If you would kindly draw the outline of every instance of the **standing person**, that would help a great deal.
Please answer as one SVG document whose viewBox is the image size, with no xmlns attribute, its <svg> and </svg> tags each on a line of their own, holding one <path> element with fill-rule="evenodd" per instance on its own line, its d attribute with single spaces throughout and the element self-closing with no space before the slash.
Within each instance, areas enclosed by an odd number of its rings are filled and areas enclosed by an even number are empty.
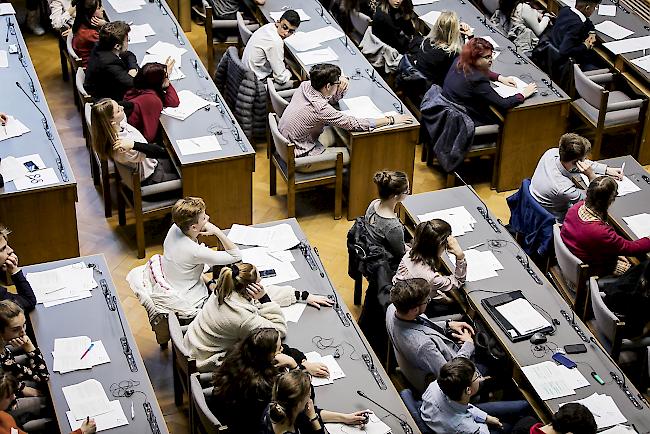
<svg viewBox="0 0 650 434">
<path fill-rule="evenodd" d="M 558 49 L 560 57 L 559 62 L 568 62 L 568 58 L 573 58 L 583 71 L 586 71 L 598 69 L 600 62 L 597 54 L 592 50 L 596 42 L 595 26 L 589 18 L 596 10 L 602 0 L 577 0 L 574 7 L 566 6 L 560 9 L 556 20 L 551 32 L 550 38 L 550 42 Z"/>
<path fill-rule="evenodd" d="M 76 6 L 75 18 L 72 27 L 73 36 L 72 43 L 72 47 L 81 60 L 81 64 L 83 68 L 87 67 L 89 57 L 95 45 L 99 40 L 99 30 L 107 22 L 104 18 L 104 11 L 101 0 L 79 0 Z"/>
<path fill-rule="evenodd" d="M 415 19 L 412 0 L 380 0 L 374 14 L 372 24 L 372 33 L 383 42 L 396 50 L 401 54 L 407 53 L 409 49 L 416 32 L 413 20 Z"/>
<path fill-rule="evenodd" d="M 272 77 L 276 90 L 293 88 L 292 74 L 286 66 L 284 60 L 284 40 L 295 33 L 300 24 L 300 16 L 295 10 L 286 10 L 277 23 L 268 23 L 254 32 L 245 47 L 242 57 L 242 63 L 255 73 L 258 79 L 266 83 L 268 77 Z"/>
<path fill-rule="evenodd" d="M 18 264 L 19 260 L 15 252 L 8 244 L 8 235 L 12 232 L 5 226 L 0 223 L 0 269 L 8 273 L 11 277 L 12 281 L 15 286 L 17 294 L 10 293 L 5 287 L 0 286 L 0 300 L 9 300 L 14 302 L 24 310 L 28 312 L 34 309 L 37 302 L 36 298 L 30 284 L 25 277 L 22 270 Z"/>
<path fill-rule="evenodd" d="M 71 30 L 76 16 L 76 7 L 72 4 L 71 0 L 49 0 L 50 13 L 50 20 L 53 28 L 59 32 L 65 38 Z"/>
</svg>

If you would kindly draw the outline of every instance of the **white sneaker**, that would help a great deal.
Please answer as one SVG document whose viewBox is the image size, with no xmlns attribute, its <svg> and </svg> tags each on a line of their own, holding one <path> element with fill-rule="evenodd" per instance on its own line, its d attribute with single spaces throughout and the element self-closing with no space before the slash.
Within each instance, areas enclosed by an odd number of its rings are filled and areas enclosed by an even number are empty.
<svg viewBox="0 0 650 434">
<path fill-rule="evenodd" d="M 26 25 L 29 30 L 35 35 L 39 36 L 44 35 L 45 31 L 40 24 L 40 15 L 38 10 L 30 11 L 28 9 L 26 19 Z"/>
</svg>

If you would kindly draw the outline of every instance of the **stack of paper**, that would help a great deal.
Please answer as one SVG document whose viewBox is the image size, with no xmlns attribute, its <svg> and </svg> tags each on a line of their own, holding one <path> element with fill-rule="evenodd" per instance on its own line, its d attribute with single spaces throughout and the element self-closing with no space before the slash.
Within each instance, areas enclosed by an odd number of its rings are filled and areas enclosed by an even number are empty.
<svg viewBox="0 0 650 434">
<path fill-rule="evenodd" d="M 322 43 L 335 39 L 345 37 L 344 33 L 332 26 L 328 26 L 308 32 L 298 32 L 284 40 L 288 45 L 297 51 L 302 52 L 320 47 Z M 334 51 L 328 47 L 328 48 L 316 50 L 305 53 L 298 54 L 298 58 L 306 65 L 322 62 L 337 61 L 338 57 Z"/>
<path fill-rule="evenodd" d="M 542 400 L 547 400 L 576 394 L 575 389 L 589 386 L 590 384 L 577 368 L 569 369 L 562 365 L 558 365 L 551 361 L 546 361 L 538 364 L 522 367 L 523 372 Z"/>
<path fill-rule="evenodd" d="M 26 277 L 33 289 L 38 303 L 43 303 L 45 307 L 49 307 L 85 298 L 92 297 L 90 291 L 98 286 L 93 277 L 93 269 L 86 267 L 85 263 L 81 262 L 50 270 L 39 272 L 28 273 Z"/>
<path fill-rule="evenodd" d="M 190 155 L 211 152 L 223 150 L 222 149 L 215 135 L 207 135 L 209 136 L 204 136 L 186 139 L 178 139 L 177 144 L 182 155 Z"/>
<path fill-rule="evenodd" d="M 166 107 L 161 113 L 179 120 L 184 120 L 197 111 L 209 105 L 216 106 L 215 102 L 208 101 L 200 97 L 191 91 L 189 90 L 181 90 L 178 94 L 180 102 L 179 107 Z"/>
<path fill-rule="evenodd" d="M 650 214 L 644 213 L 626 217 L 622 218 L 638 238 L 650 237 Z"/>
<path fill-rule="evenodd" d="M 345 114 L 359 118 L 374 119 L 383 117 L 384 115 L 368 96 L 358 96 L 360 97 L 346 98 L 339 100 L 348 109 L 343 111 Z"/>
<path fill-rule="evenodd" d="M 128 40 L 129 44 L 133 44 L 146 42 L 146 36 L 152 36 L 156 34 L 152 28 L 149 23 L 141 25 L 131 25 L 130 27 L 131 29 L 128 35 Z"/>
<path fill-rule="evenodd" d="M 284 40 L 285 43 L 295 50 L 300 52 L 310 50 L 321 47 L 321 45 L 319 42 L 311 40 L 307 32 L 299 32 L 299 31 Z"/>
<path fill-rule="evenodd" d="M 650 47 L 650 36 L 645 36 L 641 37 L 627 39 L 605 43 L 602 45 L 614 54 L 620 54 L 630 52 L 639 51 L 643 51 Z"/>
<path fill-rule="evenodd" d="M 168 57 L 170 57 L 163 54 L 145 54 L 142 59 L 140 63 L 141 67 L 148 63 L 160 63 L 165 65 Z M 181 71 L 179 62 L 175 62 L 171 72 L 168 77 L 170 81 L 174 81 L 182 79 L 187 76 Z"/>
<path fill-rule="evenodd" d="M 327 26 L 308 32 L 307 33 L 308 37 L 317 42 L 322 43 L 331 40 L 344 37 L 345 35 L 342 31 L 332 26 Z"/>
<path fill-rule="evenodd" d="M 187 49 L 178 47 L 170 43 L 158 41 L 158 42 L 148 49 L 145 53 L 158 55 L 163 60 L 163 65 L 168 57 L 172 57 L 175 61 L 176 66 L 180 67 L 182 60 L 182 55 L 187 52 Z"/>
<path fill-rule="evenodd" d="M 641 68 L 647 72 L 650 72 L 650 55 L 647 55 L 631 60 L 632 63 Z"/>
<path fill-rule="evenodd" d="M 503 98 L 507 98 L 523 92 L 524 88 L 529 85 L 522 80 L 517 77 L 513 77 L 516 83 L 516 87 L 509 86 L 504 84 L 500 82 L 492 82 L 495 87 L 495 91 Z"/>
<path fill-rule="evenodd" d="M 387 434 L 391 433 L 391 428 L 387 425 L 376 415 L 368 410 L 369 414 L 369 422 L 363 426 L 351 426 L 338 423 L 327 423 L 325 426 L 328 433 L 333 434 Z"/>
<path fill-rule="evenodd" d="M 464 235 L 465 233 L 473 231 L 476 221 L 463 205 L 457 207 L 431 212 L 417 216 L 420 222 L 424 222 L 436 219 L 440 219 L 449 223 L 452 229 L 452 235 L 455 237 Z"/>
<path fill-rule="evenodd" d="M 309 51 L 301 52 L 296 54 L 299 60 L 305 65 L 311 65 L 313 64 L 330 62 L 338 60 L 338 55 L 333 51 L 331 47 L 326 47 L 326 48 Z"/>
<path fill-rule="evenodd" d="M 516 330 L 521 335 L 537 331 L 552 325 L 531 305 L 529 301 L 523 298 L 519 298 L 510 302 L 497 306 L 496 309 Z"/>
<path fill-rule="evenodd" d="M 598 15 L 605 16 L 616 16 L 616 13 L 617 9 L 616 5 L 609 5 L 601 4 L 599 5 L 598 6 Z"/>
<path fill-rule="evenodd" d="M 475 249 L 470 249 L 465 251 L 464 251 L 467 264 L 467 273 L 466 280 L 469 282 L 477 281 L 498 276 L 497 270 L 502 270 L 504 268 L 491 250 L 483 251 L 479 251 Z M 448 253 L 451 261 L 452 255 Z"/>
<path fill-rule="evenodd" d="M 0 126 L 0 141 L 10 138 L 20 136 L 30 131 L 30 129 L 17 119 L 12 116 L 8 116 L 7 122 L 4 126 Z"/>
<path fill-rule="evenodd" d="M 63 387 L 62 391 L 70 409 L 66 414 L 73 430 L 78 428 L 87 417 L 94 418 L 97 425 L 97 430 L 100 431 L 128 424 L 119 400 L 109 401 L 107 396 L 101 383 L 94 379 L 90 379 L 78 384 Z"/>
<path fill-rule="evenodd" d="M 616 180 L 618 187 L 617 197 L 624 196 L 630 193 L 641 191 L 641 188 L 634 183 L 631 179 L 626 176 L 624 176 L 622 181 Z M 589 187 L 589 181 L 586 175 L 582 174 L 580 176 L 585 185 Z"/>
<path fill-rule="evenodd" d="M 438 19 L 442 12 L 438 11 L 431 11 L 427 13 L 418 17 L 426 23 L 431 27 L 433 27 Z"/>
<path fill-rule="evenodd" d="M 237 244 L 265 247 L 268 247 L 270 251 L 280 251 L 290 249 L 299 244 L 299 241 L 290 225 L 284 223 L 267 227 L 259 228 L 237 224 L 233 224 L 228 234 L 228 238 Z"/>
<path fill-rule="evenodd" d="M 329 377 L 325 378 L 319 377 L 312 377 L 312 385 L 315 387 L 333 383 L 337 379 L 344 378 L 345 374 L 337 362 L 332 355 L 322 356 L 317 352 L 311 352 L 305 354 L 307 361 L 312 362 L 319 362 L 325 364 L 329 371 Z"/>
<path fill-rule="evenodd" d="M 8 156 L 3 158 L 0 162 L 0 172 L 5 182 L 10 182 L 27 174 L 28 172 L 27 168 L 14 157 L 12 156 Z"/>
<path fill-rule="evenodd" d="M 113 8 L 118 13 L 123 13 L 142 9 L 142 7 L 145 3 L 145 0 L 108 0 Z"/>
<path fill-rule="evenodd" d="M 587 407 L 594 416 L 598 429 L 606 428 L 617 424 L 624 423 L 628 420 L 625 417 L 620 411 L 612 397 L 604 394 L 595 393 L 588 397 L 574 402 L 579 403 Z"/>
<path fill-rule="evenodd" d="M 82 369 L 88 369 L 100 364 L 109 363 L 110 359 L 101 340 L 92 342 L 90 338 L 86 336 L 55 339 L 53 355 L 54 359 L 53 366 L 53 370 L 62 374 Z"/>
<path fill-rule="evenodd" d="M 128 425 L 128 420 L 125 415 L 119 400 L 109 401 L 109 412 L 94 416 L 97 432 L 107 430 L 121 426 Z M 76 419 L 70 410 L 66 414 L 72 431 L 79 429 L 86 418 Z"/>
<path fill-rule="evenodd" d="M 300 18 L 301 22 L 309 21 L 311 19 L 309 15 L 308 16 L 302 8 L 293 9 L 293 10 L 298 13 Z M 279 11 L 275 12 L 271 12 L 270 15 L 273 20 L 277 22 L 279 21 L 281 17 L 286 11 Z"/>
<path fill-rule="evenodd" d="M 614 39 L 619 40 L 627 37 L 633 34 L 634 32 L 613 22 L 609 20 L 607 20 L 595 25 L 596 30 L 609 36 Z"/>
<path fill-rule="evenodd" d="M 265 285 L 275 285 L 299 279 L 301 277 L 290 262 L 279 260 L 271 255 L 269 248 L 263 247 L 252 247 L 254 248 L 242 249 L 241 252 L 243 262 L 255 265 L 259 272 L 273 270 L 275 276 L 262 277 L 261 282 Z M 294 308 L 288 313 L 292 318 L 296 318 L 297 313 L 298 308 Z M 299 314 L 297 317 L 299 319 Z"/>
</svg>

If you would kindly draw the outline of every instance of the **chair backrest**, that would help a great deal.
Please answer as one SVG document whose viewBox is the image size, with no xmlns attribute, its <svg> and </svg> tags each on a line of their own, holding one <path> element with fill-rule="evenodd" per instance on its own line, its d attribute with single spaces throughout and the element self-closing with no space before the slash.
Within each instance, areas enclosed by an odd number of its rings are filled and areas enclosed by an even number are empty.
<svg viewBox="0 0 650 434">
<path fill-rule="evenodd" d="M 192 406 L 195 413 L 194 424 L 200 424 L 199 431 L 208 434 L 223 434 L 227 429 L 212 412 L 208 406 L 206 398 L 206 393 L 199 379 L 200 374 L 196 373 L 190 377 L 190 389 Z"/>
<path fill-rule="evenodd" d="M 288 161 L 289 152 L 294 152 L 289 149 L 290 142 L 279 132 L 278 125 L 278 119 L 276 113 L 269 113 L 269 125 L 276 152 L 284 162 Z"/>
<path fill-rule="evenodd" d="M 121 183 L 125 185 L 129 190 L 133 192 L 135 188 L 134 182 L 135 176 L 135 172 L 138 172 L 138 178 L 139 176 L 139 165 L 134 168 L 123 164 L 113 160 L 116 170 L 116 172 L 119 176 Z"/>
<path fill-rule="evenodd" d="M 404 389 L 399 392 L 402 399 L 404 403 L 415 422 L 419 430 L 424 434 L 434 434 L 432 430 L 425 424 L 420 415 L 419 410 L 421 403 L 422 402 L 416 399 L 413 393 L 410 389 Z"/>
<path fill-rule="evenodd" d="M 350 12 L 349 18 L 355 33 L 361 38 L 365 33 L 367 29 L 370 25 L 372 21 L 370 17 L 358 11 L 354 10 Z"/>
<path fill-rule="evenodd" d="M 280 95 L 275 88 L 272 78 L 267 78 L 267 87 L 272 107 L 275 112 L 280 119 L 284 111 L 289 104 L 290 103 Z"/>
<path fill-rule="evenodd" d="M 573 64 L 574 72 L 574 85 L 576 90 L 580 96 L 582 98 L 590 105 L 598 110 L 600 109 L 603 96 L 604 88 L 591 80 L 584 73 L 577 64 Z"/>
<path fill-rule="evenodd" d="M 560 235 L 560 225 L 555 223 L 553 230 L 554 246 L 558 264 L 563 276 L 569 285 L 575 291 L 578 286 L 581 273 L 581 266 L 585 264 L 569 250 L 563 241 Z"/>
<path fill-rule="evenodd" d="M 482 0 L 482 3 L 484 7 L 490 14 L 494 14 L 494 12 L 498 9 L 499 5 L 499 1 L 497 0 Z"/>
<path fill-rule="evenodd" d="M 242 43 L 245 46 L 248 42 L 252 34 L 251 30 L 247 27 L 241 12 L 237 12 L 236 15 L 237 25 Z"/>
<path fill-rule="evenodd" d="M 607 307 L 602 298 L 599 288 L 597 280 L 595 277 L 591 277 L 589 283 L 591 299 L 591 303 L 593 311 L 596 326 L 600 334 L 608 340 L 610 345 L 613 344 L 616 338 L 617 330 L 617 325 L 619 322 L 619 318 Z"/>
<path fill-rule="evenodd" d="M 72 45 L 73 33 L 69 32 L 66 38 L 66 47 L 68 55 L 78 64 L 82 63 L 81 62 L 81 59 L 77 54 L 74 49 Z"/>
<path fill-rule="evenodd" d="M 168 317 L 168 324 L 175 360 L 176 367 L 180 368 L 185 375 L 188 375 L 196 372 L 196 364 L 185 345 L 183 340 L 184 334 L 178 319 L 174 313 L 170 313 Z"/>
<path fill-rule="evenodd" d="M 91 97 L 85 89 L 84 85 L 85 79 L 85 70 L 82 68 L 78 68 L 76 72 L 75 81 L 78 92 L 85 98 L 86 98 L 90 99 Z"/>
<path fill-rule="evenodd" d="M 88 128 L 89 134 L 92 130 L 91 129 L 91 112 L 93 104 L 91 103 L 86 103 L 84 106 L 84 116 L 86 124 Z M 91 137 L 90 140 L 92 140 Z"/>
</svg>

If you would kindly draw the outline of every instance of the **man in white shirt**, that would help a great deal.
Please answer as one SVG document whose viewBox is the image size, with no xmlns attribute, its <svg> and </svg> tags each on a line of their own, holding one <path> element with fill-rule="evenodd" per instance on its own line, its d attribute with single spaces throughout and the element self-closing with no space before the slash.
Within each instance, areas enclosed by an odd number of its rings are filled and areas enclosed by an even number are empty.
<svg viewBox="0 0 650 434">
<path fill-rule="evenodd" d="M 272 77 L 277 89 L 285 89 L 293 87 L 291 75 L 284 62 L 284 39 L 295 33 L 300 23 L 299 14 L 293 10 L 286 10 L 278 22 L 266 24 L 253 33 L 244 50 L 242 58 L 243 64 L 253 71 L 259 80 L 265 81 L 268 77 Z"/>
</svg>

